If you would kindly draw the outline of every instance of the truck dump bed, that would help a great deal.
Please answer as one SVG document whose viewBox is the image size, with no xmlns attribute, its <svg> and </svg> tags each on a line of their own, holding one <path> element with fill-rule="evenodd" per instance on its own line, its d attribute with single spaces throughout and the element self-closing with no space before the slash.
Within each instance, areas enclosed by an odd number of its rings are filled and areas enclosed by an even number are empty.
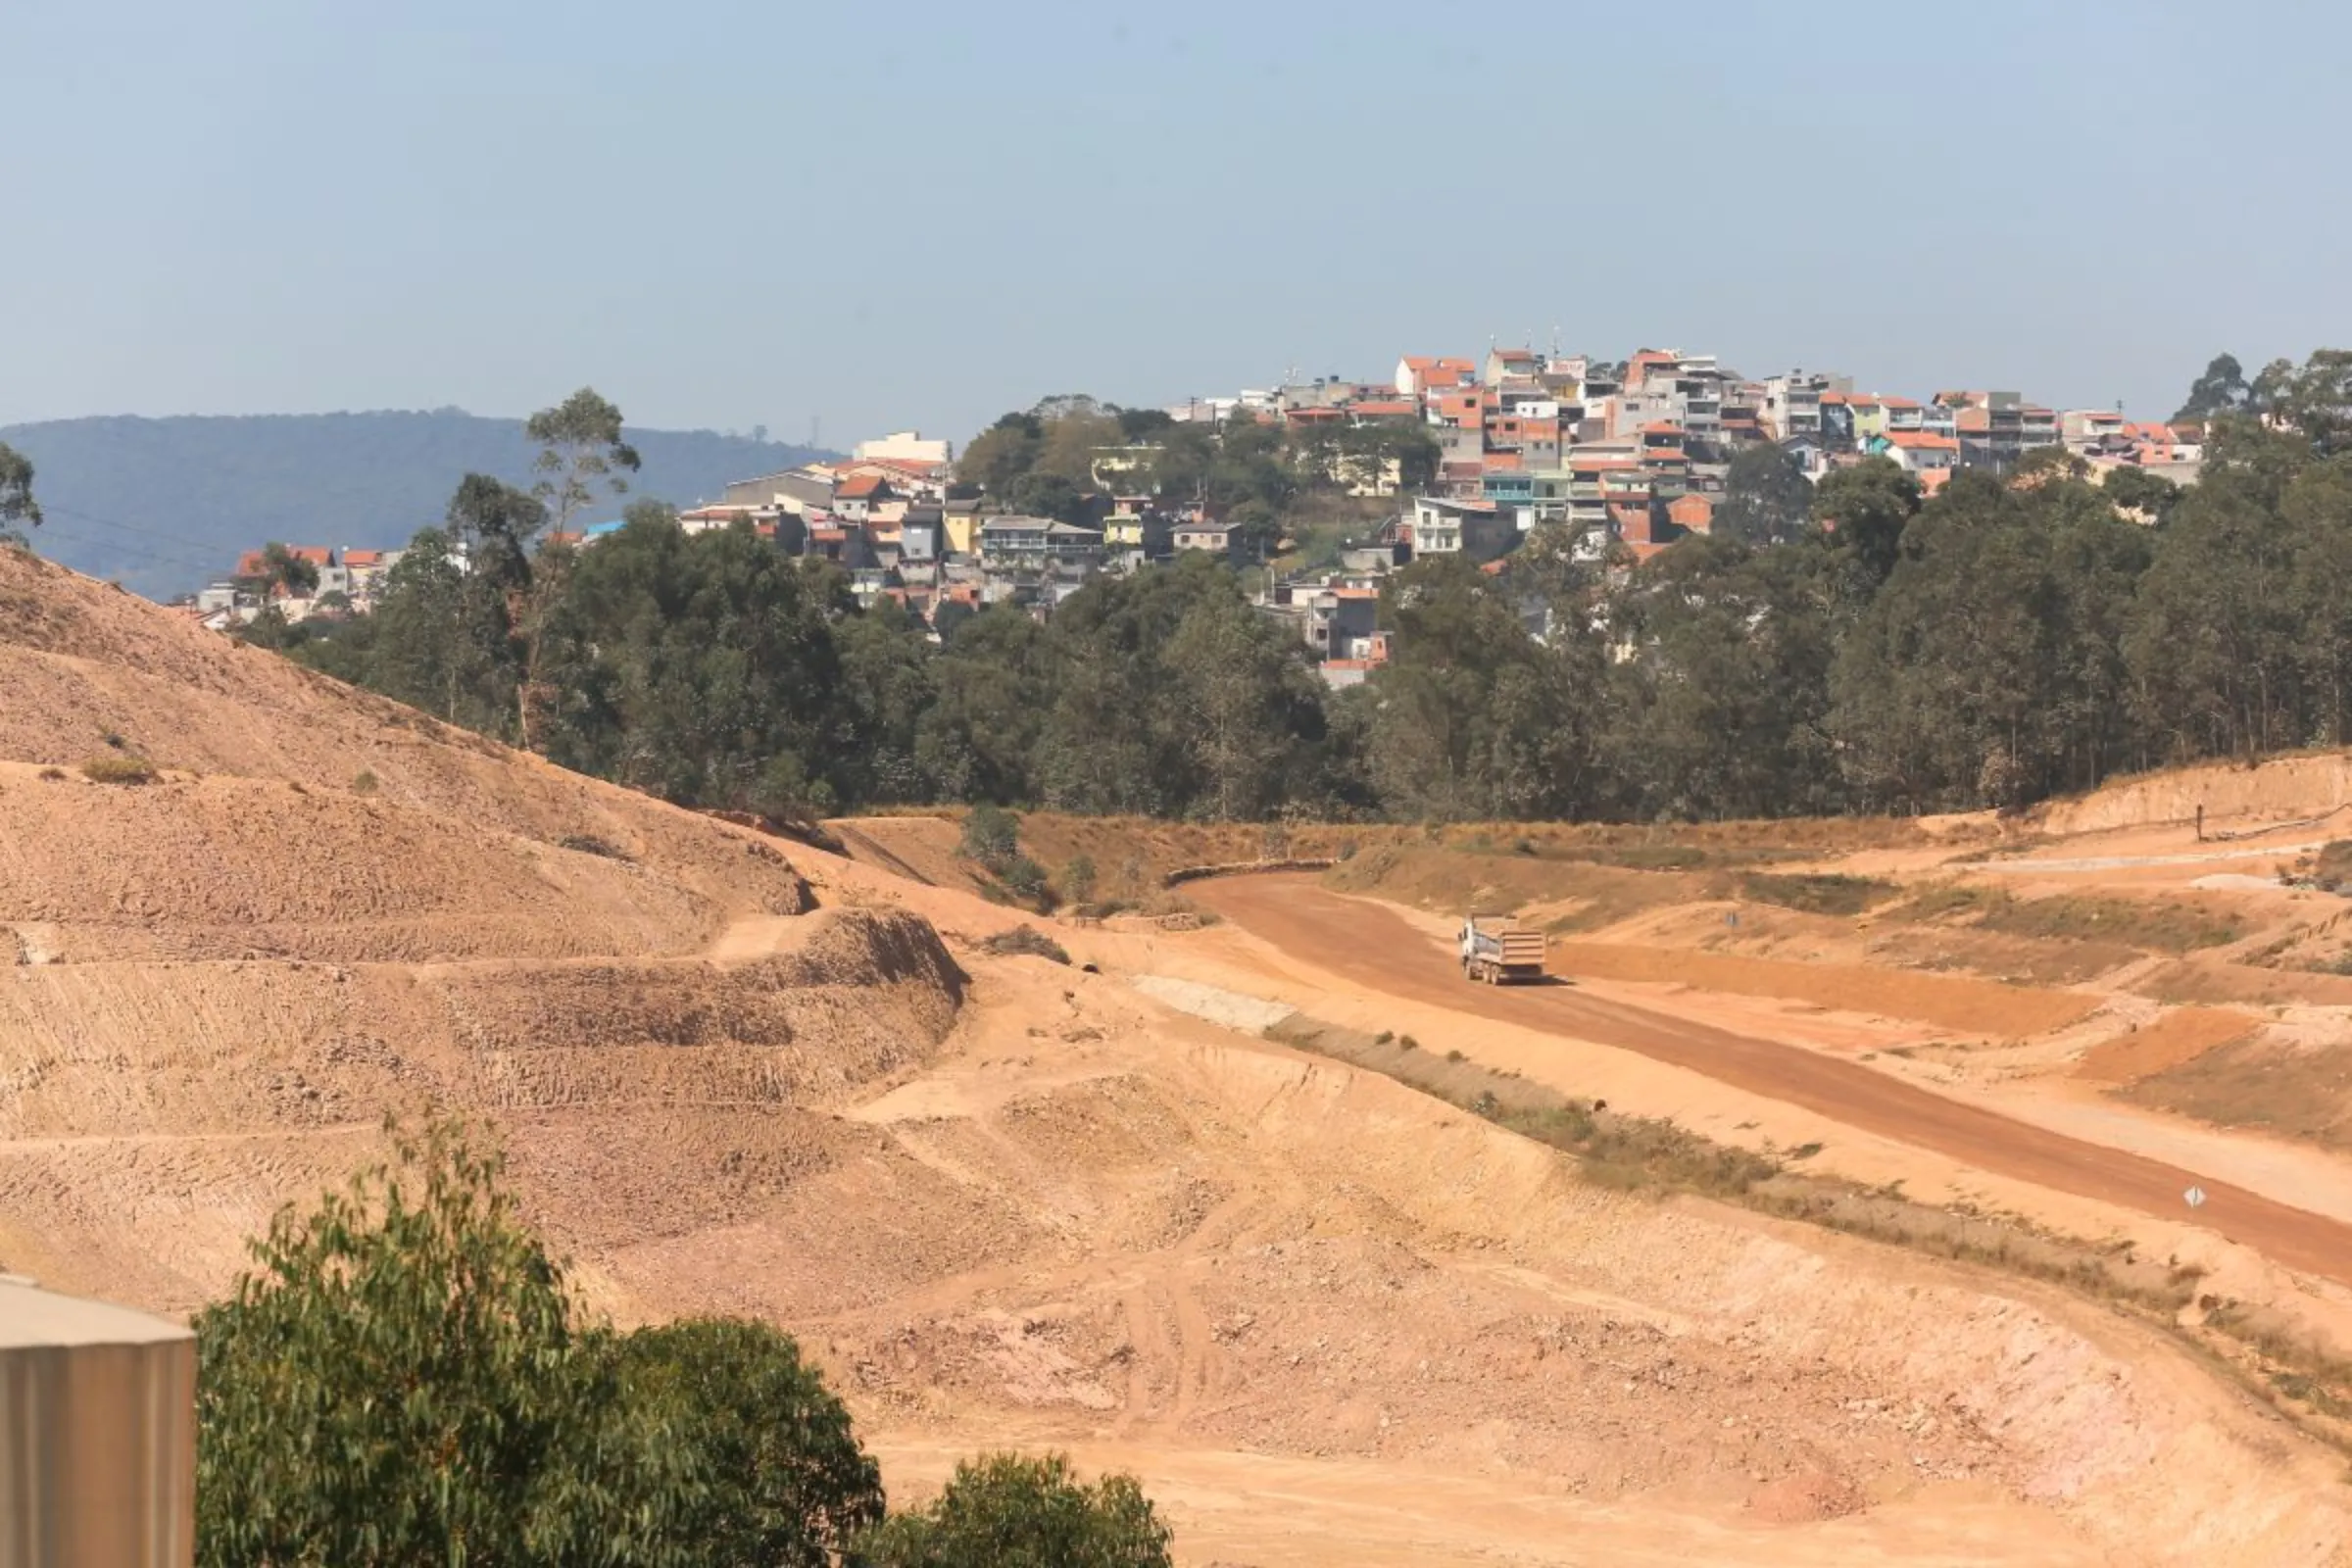
<svg viewBox="0 0 2352 1568">
<path fill-rule="evenodd" d="M 1548 940 L 1544 932 L 1507 917 L 1473 915 L 1467 921 L 1462 962 L 1466 976 L 1489 984 L 1539 979 L 1544 975 Z"/>
</svg>

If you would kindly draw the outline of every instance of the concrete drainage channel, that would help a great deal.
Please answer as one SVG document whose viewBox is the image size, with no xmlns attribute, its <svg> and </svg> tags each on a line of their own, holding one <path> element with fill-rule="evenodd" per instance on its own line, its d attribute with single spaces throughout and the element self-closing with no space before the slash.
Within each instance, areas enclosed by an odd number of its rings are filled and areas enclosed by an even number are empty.
<svg viewBox="0 0 2352 1568">
<path fill-rule="evenodd" d="M 1131 982 L 1134 989 L 1171 1007 L 1218 1026 L 1260 1035 L 1295 1015 L 1297 1008 L 1193 981 L 1153 975 L 1138 975 Z"/>
</svg>

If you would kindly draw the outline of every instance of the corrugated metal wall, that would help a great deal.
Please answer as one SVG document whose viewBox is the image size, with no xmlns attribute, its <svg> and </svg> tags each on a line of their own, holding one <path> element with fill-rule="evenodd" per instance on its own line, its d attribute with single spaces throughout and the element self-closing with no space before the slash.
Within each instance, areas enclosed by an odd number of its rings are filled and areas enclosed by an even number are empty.
<svg viewBox="0 0 2352 1568">
<path fill-rule="evenodd" d="M 188 1568 L 193 1560 L 195 1343 L 183 1329 L 147 1319 L 145 1343 L 23 1343 L 27 1336 L 0 1334 L 0 1568 Z M 111 1320 L 132 1317 L 116 1309 L 100 1308 Z M 62 1333 L 59 1341 L 96 1337 Z"/>
</svg>

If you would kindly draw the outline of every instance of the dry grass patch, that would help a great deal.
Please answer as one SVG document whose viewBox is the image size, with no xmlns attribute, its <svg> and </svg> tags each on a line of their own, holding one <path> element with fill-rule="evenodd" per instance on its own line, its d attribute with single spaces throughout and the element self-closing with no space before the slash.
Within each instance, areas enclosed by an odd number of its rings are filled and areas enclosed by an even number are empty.
<svg viewBox="0 0 2352 1568">
<path fill-rule="evenodd" d="M 1026 923 L 1009 930 L 997 933 L 983 940 L 979 945 L 982 951 L 1001 956 L 1038 956 L 1064 965 L 1072 962 L 1067 950 Z"/>
<path fill-rule="evenodd" d="M 2226 1129 L 2254 1128 L 2337 1151 L 2352 1150 L 2352 1048 L 2297 1049 L 2243 1036 L 2235 1041 L 2214 1047 L 2181 1065 L 2148 1075 L 2116 1092 L 2128 1102 L 2197 1119 Z"/>
<path fill-rule="evenodd" d="M 145 759 L 131 755 L 116 755 L 90 758 L 79 764 L 79 769 L 85 778 L 95 783 L 114 785 L 140 786 L 155 782 L 161 775 L 159 769 Z"/>
<path fill-rule="evenodd" d="M 2236 911 L 2181 898 L 2143 900 L 2069 895 L 2022 899 L 2002 888 L 1954 881 L 1928 888 L 1886 914 L 1888 921 L 1916 923 L 1965 923 L 1973 929 L 2032 939 L 2118 943 L 2145 951 L 2177 955 L 2236 942 L 2247 934 Z"/>
<path fill-rule="evenodd" d="M 1808 913 L 1847 917 L 1860 915 L 1897 896 L 1901 890 L 1895 884 L 1880 879 L 1839 874 L 1779 874 L 1743 871 L 1736 878 L 1739 895 L 1747 901 L 1781 906 Z"/>
</svg>

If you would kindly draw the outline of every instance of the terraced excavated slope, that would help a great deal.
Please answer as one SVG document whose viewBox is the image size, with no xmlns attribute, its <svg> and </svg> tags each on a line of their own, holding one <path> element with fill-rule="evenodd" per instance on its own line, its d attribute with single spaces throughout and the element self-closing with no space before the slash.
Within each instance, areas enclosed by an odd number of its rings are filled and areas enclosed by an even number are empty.
<svg viewBox="0 0 2352 1568">
<path fill-rule="evenodd" d="M 0 1262 L 149 1307 L 185 1308 L 224 1287 L 271 1207 L 334 1180 L 371 1147 L 382 1107 L 434 1102 L 494 1119 L 514 1154 L 517 1183 L 598 1304 L 624 1318 L 729 1310 L 784 1323 L 823 1361 L 903 1496 L 976 1447 L 1047 1444 L 1137 1471 L 1173 1520 L 1186 1564 L 1745 1563 L 2319 1565 L 2345 1559 L 2341 1466 L 2147 1328 L 2059 1292 L 1720 1207 L 1590 1186 L 1561 1155 L 1385 1079 L 1170 1012 L 1140 982 L 1191 966 L 1242 976 L 1282 963 L 1241 931 L 1065 927 L 1054 934 L 1099 971 L 989 955 L 977 941 L 1017 918 L 963 893 L 798 851 L 554 770 L 215 638 L 98 585 L 0 554 Z M 97 785 L 78 764 L 133 752 L 167 765 L 158 784 Z"/>
<path fill-rule="evenodd" d="M 615 1250 L 743 1214 L 788 1174 L 854 1157 L 877 1141 L 828 1114 L 868 1083 L 932 1054 L 954 1021 L 964 980 L 927 923 L 895 912 L 816 911 L 804 877 L 770 841 L 549 766 L 198 629 L 140 600 L 0 550 L 0 1259 L 63 1287 L 184 1310 L 224 1287 L 273 1207 L 340 1177 L 377 1141 L 384 1112 L 436 1105 L 498 1119 L 541 1220 L 589 1266 Z M 152 784 L 93 783 L 81 764 L 135 756 L 160 767 Z M 724 965 L 705 956 L 745 930 L 760 938 Z"/>
</svg>

